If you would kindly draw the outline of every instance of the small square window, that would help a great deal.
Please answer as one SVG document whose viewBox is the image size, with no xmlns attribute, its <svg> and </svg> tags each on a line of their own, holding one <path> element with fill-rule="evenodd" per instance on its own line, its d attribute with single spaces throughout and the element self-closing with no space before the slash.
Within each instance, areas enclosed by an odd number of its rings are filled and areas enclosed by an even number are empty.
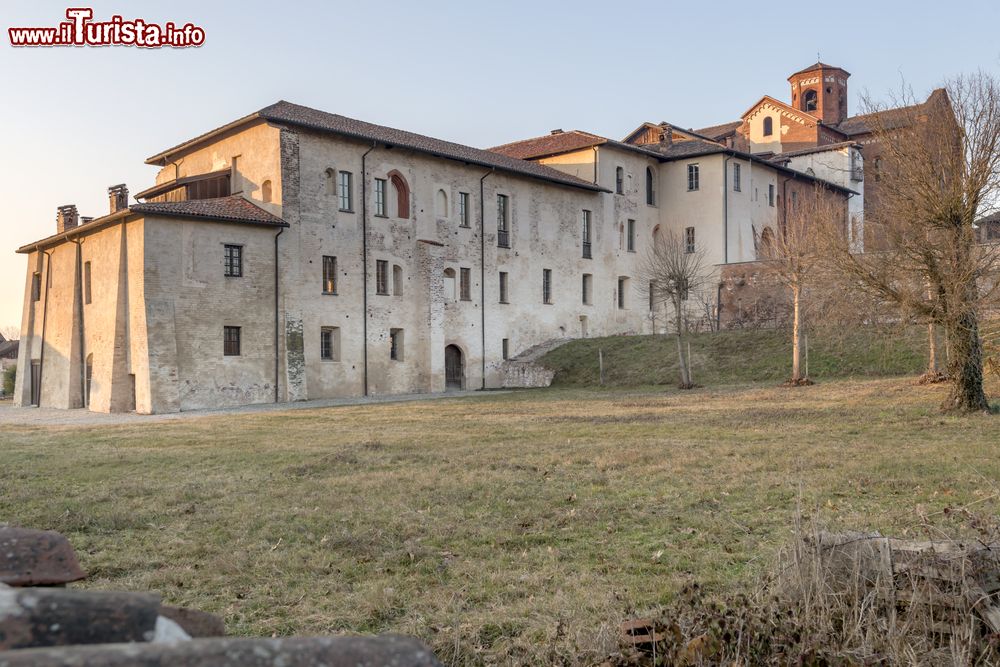
<svg viewBox="0 0 1000 667">
<path fill-rule="evenodd" d="M 224 326 L 224 356 L 241 356 L 241 327 L 233 326 Z"/>
<path fill-rule="evenodd" d="M 340 327 L 323 327 L 321 330 L 321 359 L 324 361 L 340 361 Z"/>
</svg>

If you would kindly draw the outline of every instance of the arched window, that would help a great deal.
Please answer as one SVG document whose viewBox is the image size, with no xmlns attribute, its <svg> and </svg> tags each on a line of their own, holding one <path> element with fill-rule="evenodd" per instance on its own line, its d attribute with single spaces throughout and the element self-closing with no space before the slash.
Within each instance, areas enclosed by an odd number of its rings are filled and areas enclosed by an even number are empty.
<svg viewBox="0 0 1000 667">
<path fill-rule="evenodd" d="M 816 111 L 818 104 L 818 96 L 816 90 L 807 90 L 803 96 L 803 110 L 809 112 Z"/>
<path fill-rule="evenodd" d="M 655 180 L 653 171 L 651 167 L 647 167 L 646 172 L 646 199 L 647 205 L 655 205 L 656 201 L 655 196 Z"/>
<path fill-rule="evenodd" d="M 451 268 L 444 269 L 444 278 L 443 282 L 444 290 L 444 299 L 447 301 L 454 301 L 456 297 L 456 275 L 455 270 Z"/>
<path fill-rule="evenodd" d="M 331 196 L 336 194 L 336 172 L 332 167 L 325 170 L 325 190 L 326 194 Z"/>
<path fill-rule="evenodd" d="M 616 168 L 616 190 L 615 190 L 617 194 L 624 194 L 624 169 L 620 166 Z"/>
<path fill-rule="evenodd" d="M 448 198 L 446 192 L 442 189 L 438 189 L 435 199 L 435 213 L 438 218 L 448 218 Z"/>
<path fill-rule="evenodd" d="M 773 133 L 773 121 L 772 117 L 768 116 L 763 119 L 763 136 L 771 136 Z"/>
<path fill-rule="evenodd" d="M 407 219 L 409 218 L 409 189 L 407 184 L 401 173 L 394 171 L 389 174 L 390 180 L 395 191 L 397 200 L 397 217 Z"/>
<path fill-rule="evenodd" d="M 398 265 L 393 265 L 393 296 L 402 296 L 403 292 L 403 272 L 402 267 Z"/>
<path fill-rule="evenodd" d="M 272 188 L 270 180 L 265 180 L 261 185 L 261 191 L 262 201 L 269 204 L 272 200 Z"/>
</svg>

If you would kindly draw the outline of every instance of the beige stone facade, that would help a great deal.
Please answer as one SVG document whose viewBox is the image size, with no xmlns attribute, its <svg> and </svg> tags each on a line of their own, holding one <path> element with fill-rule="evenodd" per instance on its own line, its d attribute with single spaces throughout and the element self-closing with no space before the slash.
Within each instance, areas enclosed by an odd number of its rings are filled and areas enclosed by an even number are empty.
<svg viewBox="0 0 1000 667">
<path fill-rule="evenodd" d="M 499 387 L 526 383 L 534 374 L 508 360 L 549 341 L 580 337 L 649 332 L 664 325 L 663 313 L 652 313 L 640 280 L 642 256 L 657 231 L 693 228 L 698 247 L 714 265 L 754 260 L 759 233 L 780 221 L 782 187 L 790 181 L 821 184 L 846 199 L 850 189 L 678 131 L 652 145 L 656 126 L 631 143 L 602 140 L 524 160 L 500 149 L 481 151 L 280 102 L 149 159 L 161 170 L 138 204 L 113 206 L 108 215 L 78 224 L 67 211 L 57 235 L 20 248 L 28 260 L 16 395 L 17 405 L 158 413 L 278 401 Z M 691 187 L 691 167 L 698 171 L 697 187 Z M 238 251 L 239 275 L 230 267 Z"/>
</svg>

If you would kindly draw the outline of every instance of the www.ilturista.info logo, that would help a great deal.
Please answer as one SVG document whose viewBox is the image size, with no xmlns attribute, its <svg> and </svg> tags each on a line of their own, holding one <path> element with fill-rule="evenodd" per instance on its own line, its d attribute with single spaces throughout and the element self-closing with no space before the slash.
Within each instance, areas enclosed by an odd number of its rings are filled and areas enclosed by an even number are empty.
<svg viewBox="0 0 1000 667">
<path fill-rule="evenodd" d="M 65 14 L 68 21 L 61 22 L 55 27 L 9 27 L 8 32 L 11 45 L 15 47 L 88 46 L 134 46 L 148 48 L 172 47 L 180 48 L 201 46 L 205 40 L 205 29 L 190 23 L 180 26 L 171 21 L 161 25 L 141 19 L 124 20 L 122 16 L 114 15 L 107 21 L 92 21 L 94 11 L 90 8 L 68 8 Z"/>
</svg>

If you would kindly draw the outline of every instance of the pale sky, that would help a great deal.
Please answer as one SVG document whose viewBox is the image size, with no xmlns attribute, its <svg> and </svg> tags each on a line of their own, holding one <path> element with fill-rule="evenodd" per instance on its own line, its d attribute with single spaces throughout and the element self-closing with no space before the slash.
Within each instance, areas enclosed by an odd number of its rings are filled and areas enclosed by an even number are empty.
<svg viewBox="0 0 1000 667">
<path fill-rule="evenodd" d="M 993 1 L 930 2 L 926 0 L 813 3 L 680 2 L 508 0 L 488 3 L 423 1 L 340 2 L 244 1 L 237 3 L 100 1 L 92 4 L 96 21 L 118 14 L 151 22 L 195 23 L 207 32 L 204 47 L 190 49 L 86 48 L 10 48 L 7 27 L 54 26 L 64 19 L 67 4 L 35 0 L 3 0 L 0 62 L 0 326 L 20 322 L 26 261 L 15 248 L 54 233 L 56 206 L 74 203 L 86 217 L 107 213 L 107 186 L 125 181 L 133 193 L 151 185 L 156 170 L 142 161 L 159 151 L 281 99 L 482 148 L 547 132 L 554 128 L 581 129 L 618 139 L 646 120 L 693 128 L 735 120 L 765 93 L 787 101 L 788 75 L 820 59 L 851 72 L 849 113 L 856 112 L 862 92 L 883 97 L 904 79 L 922 96 L 950 76 L 980 68 L 1000 76 L 1000 3 Z"/>
</svg>

